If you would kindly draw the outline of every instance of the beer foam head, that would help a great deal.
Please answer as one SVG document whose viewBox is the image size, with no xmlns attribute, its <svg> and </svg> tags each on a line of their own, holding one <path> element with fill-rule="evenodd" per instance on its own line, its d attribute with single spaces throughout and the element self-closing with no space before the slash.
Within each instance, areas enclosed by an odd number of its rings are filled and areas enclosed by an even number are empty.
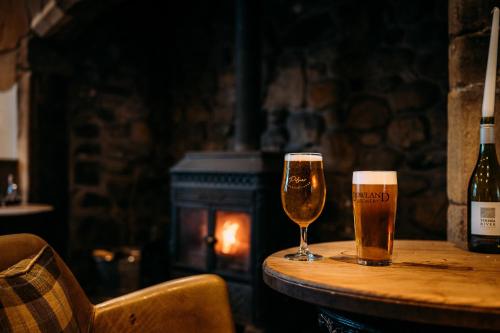
<svg viewBox="0 0 500 333">
<path fill-rule="evenodd" d="M 318 153 L 289 153 L 285 155 L 285 161 L 322 161 L 322 155 Z"/>
<path fill-rule="evenodd" d="M 397 185 L 397 171 L 354 171 L 353 174 L 353 184 L 374 184 L 372 185 L 381 184 L 390 185 L 392 184 Z"/>
</svg>

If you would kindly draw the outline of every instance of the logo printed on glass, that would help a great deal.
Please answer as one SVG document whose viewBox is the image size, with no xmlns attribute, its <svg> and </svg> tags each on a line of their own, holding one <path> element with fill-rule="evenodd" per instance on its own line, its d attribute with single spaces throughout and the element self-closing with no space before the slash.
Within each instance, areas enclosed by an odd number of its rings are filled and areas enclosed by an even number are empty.
<svg viewBox="0 0 500 333">
<path fill-rule="evenodd" d="M 287 182 L 287 188 L 297 189 L 301 189 L 309 186 L 311 182 L 306 179 L 298 176 L 290 176 Z"/>
<path fill-rule="evenodd" d="M 494 228 L 496 224 L 495 217 L 495 208 L 491 208 L 481 207 L 480 210 L 480 225 L 481 227 L 490 228 Z"/>
<path fill-rule="evenodd" d="M 387 202 L 389 199 L 389 193 L 385 192 L 352 192 L 353 201 L 356 201 L 368 203 L 383 202 Z"/>
</svg>

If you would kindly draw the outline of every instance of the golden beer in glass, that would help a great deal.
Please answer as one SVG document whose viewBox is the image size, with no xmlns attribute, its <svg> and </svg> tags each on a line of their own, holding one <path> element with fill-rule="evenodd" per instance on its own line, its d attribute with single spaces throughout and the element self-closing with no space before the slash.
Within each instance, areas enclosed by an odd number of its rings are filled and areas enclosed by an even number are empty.
<svg viewBox="0 0 500 333">
<path fill-rule="evenodd" d="M 287 255 L 284 257 L 291 260 L 306 261 L 317 260 L 323 258 L 320 255 L 311 253 L 308 248 L 307 239 L 307 229 L 309 225 L 318 218 L 322 211 L 324 206 L 326 194 L 326 189 L 323 168 L 323 162 L 322 155 L 318 153 L 290 153 L 285 155 L 283 176 L 281 190 L 281 199 L 284 210 L 290 219 L 299 225 L 300 229 L 300 245 L 297 253 Z"/>
<path fill-rule="evenodd" d="M 357 253 L 357 260 L 359 264 L 375 266 L 391 265 L 392 260 L 393 244 L 398 191 L 397 184 L 397 173 L 394 171 L 357 171 L 353 173 L 352 195 L 356 245 Z"/>
</svg>

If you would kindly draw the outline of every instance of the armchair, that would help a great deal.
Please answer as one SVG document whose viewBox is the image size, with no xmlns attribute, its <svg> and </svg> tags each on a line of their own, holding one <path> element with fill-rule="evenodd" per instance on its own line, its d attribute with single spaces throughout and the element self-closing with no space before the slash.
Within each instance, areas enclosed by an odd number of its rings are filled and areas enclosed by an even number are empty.
<svg viewBox="0 0 500 333">
<path fill-rule="evenodd" d="M 231 315 L 226 286 L 224 280 L 215 275 L 205 274 L 169 281 L 122 296 L 97 305 L 92 305 L 71 272 L 56 252 L 49 248 L 51 257 L 58 269 L 57 281 L 65 292 L 74 321 L 80 332 L 204 332 L 234 332 L 234 326 Z M 1 274 L 27 257 L 30 261 L 37 260 L 36 255 L 48 248 L 46 242 L 37 236 L 26 234 L 0 236 L 0 279 L 5 278 Z M 0 299 L 5 307 L 0 302 L 0 331 L 4 332 L 2 325 L 8 325 L 8 316 L 3 315 L 9 310 L 5 305 L 9 302 L 8 298 L 10 294 L 0 286 Z M 6 277 L 11 279 L 6 285 L 13 285 L 12 280 L 20 276 L 17 271 L 13 276 Z M 22 273 L 31 268 L 23 268 Z M 59 304 L 67 304 L 59 300 Z M 14 327 L 27 327 L 18 325 Z M 36 314 L 32 318 L 38 318 Z"/>
</svg>

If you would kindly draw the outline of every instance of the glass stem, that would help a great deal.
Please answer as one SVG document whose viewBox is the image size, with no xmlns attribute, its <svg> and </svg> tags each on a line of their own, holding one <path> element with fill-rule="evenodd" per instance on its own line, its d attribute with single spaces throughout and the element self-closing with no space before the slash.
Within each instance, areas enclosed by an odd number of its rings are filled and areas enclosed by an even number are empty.
<svg viewBox="0 0 500 333">
<path fill-rule="evenodd" d="M 301 225 L 300 230 L 300 242 L 299 253 L 305 255 L 309 253 L 309 251 L 307 241 L 307 227 L 302 227 Z"/>
</svg>

